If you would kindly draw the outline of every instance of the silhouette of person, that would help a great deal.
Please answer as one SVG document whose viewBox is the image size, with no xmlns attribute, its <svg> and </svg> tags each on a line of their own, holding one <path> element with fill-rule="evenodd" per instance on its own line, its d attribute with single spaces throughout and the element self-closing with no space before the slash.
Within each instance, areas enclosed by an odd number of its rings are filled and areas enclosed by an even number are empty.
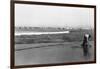
<svg viewBox="0 0 100 69">
<path fill-rule="evenodd" d="M 89 40 L 91 36 L 89 35 L 91 34 L 85 34 L 84 37 L 82 45 L 83 51 L 84 56 L 89 56 Z"/>
</svg>

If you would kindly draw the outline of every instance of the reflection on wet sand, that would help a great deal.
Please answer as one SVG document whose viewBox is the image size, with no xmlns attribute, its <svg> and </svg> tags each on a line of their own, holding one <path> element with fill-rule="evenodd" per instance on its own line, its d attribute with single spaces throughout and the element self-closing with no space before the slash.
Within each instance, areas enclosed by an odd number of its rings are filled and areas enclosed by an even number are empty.
<svg viewBox="0 0 100 69">
<path fill-rule="evenodd" d="M 66 42 L 64 43 L 49 43 L 33 44 L 16 44 L 15 47 L 15 51 L 16 49 L 15 54 L 15 64 L 18 65 L 23 65 L 38 64 L 43 64 L 58 63 L 71 62 L 86 61 L 90 61 L 94 60 L 94 54 L 93 56 L 94 51 L 93 46 L 91 48 L 89 48 L 89 54 L 88 56 L 84 56 L 83 53 L 83 51 L 80 45 L 81 42 Z M 92 43 L 94 42 L 90 42 L 92 45 L 94 44 Z"/>
</svg>

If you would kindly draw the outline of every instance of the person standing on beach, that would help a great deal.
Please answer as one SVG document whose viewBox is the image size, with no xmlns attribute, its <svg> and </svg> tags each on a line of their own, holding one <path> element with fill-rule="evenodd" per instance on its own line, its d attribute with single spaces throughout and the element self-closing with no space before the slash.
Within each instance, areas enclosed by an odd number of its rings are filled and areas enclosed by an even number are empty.
<svg viewBox="0 0 100 69">
<path fill-rule="evenodd" d="M 84 37 L 82 45 L 83 51 L 84 56 L 89 56 L 89 40 L 91 36 L 89 35 L 91 34 L 85 34 Z"/>
</svg>

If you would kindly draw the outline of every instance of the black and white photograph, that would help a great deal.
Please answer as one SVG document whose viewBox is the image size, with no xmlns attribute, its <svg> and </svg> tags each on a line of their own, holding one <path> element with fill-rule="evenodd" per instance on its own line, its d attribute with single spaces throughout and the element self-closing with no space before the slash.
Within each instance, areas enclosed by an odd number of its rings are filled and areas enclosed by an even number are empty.
<svg viewBox="0 0 100 69">
<path fill-rule="evenodd" d="M 69 5 L 63 6 L 59 4 L 55 5 L 54 6 L 51 2 L 48 6 L 45 2 L 44 4 L 40 3 L 34 3 L 34 1 L 32 5 L 32 3 L 30 4 L 25 3 L 25 4 L 18 3 L 14 3 L 14 56 L 15 66 L 28 65 L 37 65 L 54 64 L 69 63 L 86 62 L 90 62 L 95 61 L 95 39 L 96 41 L 95 34 L 95 6 L 84 7 L 84 6 L 79 7 L 79 5 L 73 6 Z"/>
</svg>

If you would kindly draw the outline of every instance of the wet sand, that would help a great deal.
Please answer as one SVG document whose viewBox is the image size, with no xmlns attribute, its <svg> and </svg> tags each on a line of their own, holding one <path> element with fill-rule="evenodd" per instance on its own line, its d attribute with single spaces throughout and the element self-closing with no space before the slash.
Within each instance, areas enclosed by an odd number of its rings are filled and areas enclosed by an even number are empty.
<svg viewBox="0 0 100 69">
<path fill-rule="evenodd" d="M 32 44 L 15 44 L 15 65 L 30 65 L 41 64 L 45 64 L 58 63 L 62 63 L 73 62 L 77 62 L 82 61 L 80 62 L 89 61 L 93 61 L 94 59 L 94 44 L 92 40 L 90 43 L 92 45 L 89 49 L 89 53 L 90 53 L 89 57 L 87 59 L 84 55 L 83 57 L 83 49 L 81 47 L 81 42 L 72 42 L 56 43 L 48 43 Z"/>
</svg>

